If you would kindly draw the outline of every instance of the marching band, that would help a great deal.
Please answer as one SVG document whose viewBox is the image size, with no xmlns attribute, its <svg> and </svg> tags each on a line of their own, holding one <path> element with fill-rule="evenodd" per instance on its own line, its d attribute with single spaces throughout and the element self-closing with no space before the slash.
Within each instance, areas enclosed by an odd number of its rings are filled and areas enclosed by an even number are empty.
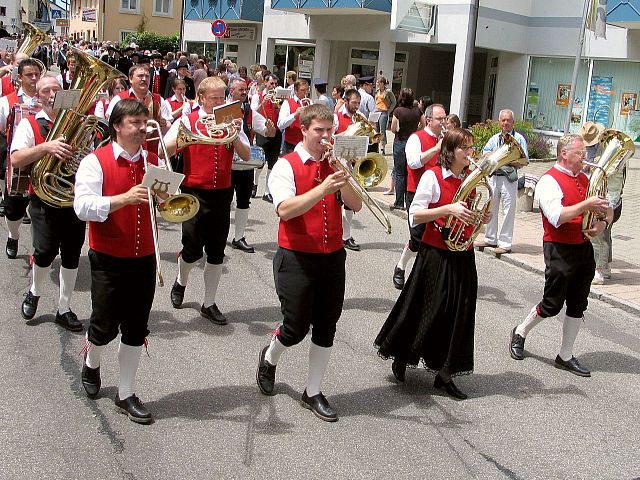
<svg viewBox="0 0 640 480">
<path fill-rule="evenodd" d="M 169 75 L 156 55 L 153 66 L 133 64 L 124 76 L 112 66 L 96 60 L 89 69 L 81 50 L 68 50 L 69 69 L 62 78 L 42 74 L 41 65 L 23 52 L 16 54 L 17 80 L 7 86 L 3 76 L 0 118 L 6 168 L 3 203 L 8 233 L 6 257 L 16 259 L 20 225 L 28 210 L 32 225 L 31 284 L 20 309 L 24 320 L 34 319 L 52 262 L 60 254 L 59 289 L 56 323 L 74 333 L 85 328 L 70 307 L 88 223 L 92 310 L 85 339 L 81 382 L 89 399 L 98 398 L 101 388 L 100 360 L 106 346 L 121 334 L 118 347 L 119 383 L 114 405 L 136 423 L 152 423 L 153 414 L 136 395 L 135 380 L 141 354 L 147 340 L 156 280 L 161 284 L 156 214 L 169 210 L 182 232 L 176 275 L 169 294 L 173 308 L 182 308 L 192 268 L 205 256 L 200 314 L 216 325 L 227 325 L 219 295 L 234 192 L 236 201 L 233 248 L 250 254 L 256 251 L 245 239 L 251 197 L 256 198 L 261 165 L 268 164 L 263 200 L 272 203 L 280 223 L 272 271 L 283 317 L 270 342 L 259 351 L 256 380 L 260 393 L 271 396 L 277 391 L 276 374 L 282 354 L 310 334 L 307 380 L 301 403 L 323 421 L 337 421 L 338 415 L 321 391 L 344 302 L 346 249 L 359 250 L 350 233 L 351 216 L 363 206 L 376 208 L 349 159 L 343 159 L 331 149 L 333 135 L 353 135 L 351 125 L 371 123 L 359 113 L 363 91 L 347 89 L 342 106 L 335 111 L 308 98 L 309 82 L 297 78 L 287 96 L 277 91 L 278 77 L 262 71 L 263 87 L 243 78 L 232 79 L 228 86 L 220 77 L 205 77 L 195 88 L 181 60 L 176 66 L 178 74 Z M 409 230 L 411 236 L 394 271 L 393 283 L 402 293 L 374 342 L 382 358 L 393 358 L 392 372 L 398 381 L 404 381 L 406 366 L 422 364 L 437 373 L 434 385 L 458 400 L 467 397 L 452 381 L 456 375 L 472 372 L 477 278 L 473 245 L 477 225 L 491 221 L 490 204 L 476 207 L 473 200 L 482 179 L 491 175 L 491 162 L 472 159 L 473 137 L 466 129 L 444 129 L 445 107 L 435 104 L 426 109 L 427 126 L 407 140 Z M 597 236 L 612 220 L 613 212 L 604 198 L 586 195 L 590 180 L 579 170 L 585 155 L 581 136 L 572 136 L 559 142 L 559 163 L 540 183 L 548 276 L 543 299 L 511 333 L 509 345 L 512 358 L 523 359 L 526 334 L 544 318 L 556 315 L 567 304 L 561 351 L 555 365 L 582 377 L 590 374 L 572 354 L 595 264 L 587 235 Z M 171 171 L 171 165 L 179 165 L 182 193 L 174 196 L 156 187 L 143 186 L 145 175 L 157 167 Z M 55 99 L 64 88 L 84 89 L 85 84 L 95 89 L 72 106 L 61 106 Z M 47 176 L 52 197 L 67 195 L 69 202 L 54 201 L 36 188 Z M 32 167 L 48 157 L 56 159 L 58 167 L 44 173 Z M 452 242 L 447 216 L 463 224 Z M 581 230 L 582 217 L 589 211 L 597 214 L 593 225 Z M 418 255 L 406 284 L 405 272 L 410 257 Z M 239 104 L 238 115 L 223 109 Z M 375 135 L 366 134 L 370 151 Z M 30 184 L 21 181 L 31 170 Z M 474 165 L 481 175 L 469 175 Z M 462 248 L 451 245 L 462 238 Z"/>
</svg>

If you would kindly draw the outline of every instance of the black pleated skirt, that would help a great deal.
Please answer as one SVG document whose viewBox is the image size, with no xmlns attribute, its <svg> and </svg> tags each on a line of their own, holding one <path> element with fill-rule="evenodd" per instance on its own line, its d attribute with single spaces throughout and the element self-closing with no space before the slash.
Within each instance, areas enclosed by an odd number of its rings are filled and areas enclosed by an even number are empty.
<svg viewBox="0 0 640 480">
<path fill-rule="evenodd" d="M 440 249 L 421 243 L 417 258 L 403 290 L 374 342 L 380 356 L 386 359 L 393 358 L 416 367 L 420 361 L 425 368 L 436 372 L 446 366 L 449 375 L 470 374 L 473 370 L 475 313 L 478 283 L 473 250 L 458 252 Z"/>
</svg>

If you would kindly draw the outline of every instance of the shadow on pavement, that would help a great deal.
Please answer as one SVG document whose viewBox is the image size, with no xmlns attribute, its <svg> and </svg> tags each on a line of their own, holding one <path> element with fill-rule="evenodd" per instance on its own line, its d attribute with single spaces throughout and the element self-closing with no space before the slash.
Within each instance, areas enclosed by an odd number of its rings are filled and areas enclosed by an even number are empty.
<svg viewBox="0 0 640 480">
<path fill-rule="evenodd" d="M 478 289 L 477 300 L 479 301 L 481 300 L 498 304 L 513 308 L 518 307 L 522 307 L 523 304 L 512 301 L 508 299 L 506 292 L 497 288 L 484 285 L 479 285 Z"/>
<path fill-rule="evenodd" d="M 596 375 L 598 372 L 617 373 L 640 374 L 640 358 L 618 352 L 608 351 L 602 351 L 600 352 L 591 352 L 579 355 L 579 360 Z"/>
</svg>

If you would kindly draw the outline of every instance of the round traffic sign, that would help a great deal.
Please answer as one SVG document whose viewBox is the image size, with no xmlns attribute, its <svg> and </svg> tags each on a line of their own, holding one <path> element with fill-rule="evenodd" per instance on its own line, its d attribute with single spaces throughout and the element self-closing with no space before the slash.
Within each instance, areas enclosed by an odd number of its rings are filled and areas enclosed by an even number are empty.
<svg viewBox="0 0 640 480">
<path fill-rule="evenodd" d="M 221 37 L 225 34 L 226 28 L 226 24 L 223 19 L 218 19 L 211 23 L 211 28 L 213 35 L 217 37 Z"/>
</svg>

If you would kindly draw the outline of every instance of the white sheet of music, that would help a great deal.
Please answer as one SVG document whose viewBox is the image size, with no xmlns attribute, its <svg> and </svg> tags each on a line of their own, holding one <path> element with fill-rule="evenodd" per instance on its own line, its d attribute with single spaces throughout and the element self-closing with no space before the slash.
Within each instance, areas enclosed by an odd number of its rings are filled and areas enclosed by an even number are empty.
<svg viewBox="0 0 640 480">
<path fill-rule="evenodd" d="M 380 117 L 382 112 L 378 111 L 379 112 L 370 112 L 369 116 L 368 117 L 368 121 L 375 124 L 376 123 L 378 123 Z"/>
<path fill-rule="evenodd" d="M 185 176 L 185 175 L 178 173 L 169 171 L 164 168 L 160 168 L 153 165 L 149 165 L 144 177 L 141 185 L 149 188 L 153 191 L 174 195 L 177 191 Z"/>
<path fill-rule="evenodd" d="M 78 104 L 83 90 L 77 89 L 73 90 L 61 90 L 56 93 L 54 101 L 53 110 L 70 109 L 74 109 Z"/>
<path fill-rule="evenodd" d="M 334 135 L 334 141 L 333 152 L 335 156 L 339 158 L 350 159 L 363 157 L 366 155 L 369 141 L 368 136 L 356 136 Z"/>
</svg>

